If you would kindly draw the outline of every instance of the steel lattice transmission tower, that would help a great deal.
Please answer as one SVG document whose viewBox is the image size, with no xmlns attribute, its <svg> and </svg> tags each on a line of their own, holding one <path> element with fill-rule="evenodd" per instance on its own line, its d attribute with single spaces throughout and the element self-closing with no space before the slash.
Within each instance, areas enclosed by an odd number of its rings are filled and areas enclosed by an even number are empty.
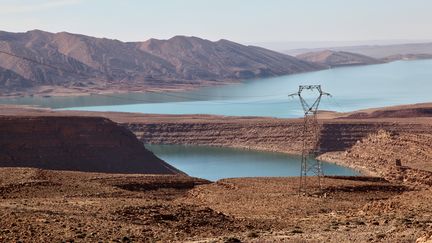
<svg viewBox="0 0 432 243">
<path fill-rule="evenodd" d="M 306 193 L 307 189 L 307 185 L 306 181 L 308 172 L 312 172 L 316 177 L 319 191 L 321 191 L 321 178 L 323 174 L 321 165 L 321 161 L 315 159 L 319 152 L 319 146 L 318 144 L 320 129 L 317 118 L 317 113 L 322 96 L 331 96 L 329 93 L 323 92 L 320 85 L 300 85 L 298 92 L 289 95 L 289 97 L 293 97 L 298 96 L 304 112 L 304 121 L 302 135 L 302 150 L 301 169 L 300 178 L 299 193 Z M 303 91 L 310 91 L 318 94 L 313 98 L 313 104 L 309 104 L 302 95 Z M 313 157 L 314 161 L 311 161 L 311 154 Z"/>
</svg>

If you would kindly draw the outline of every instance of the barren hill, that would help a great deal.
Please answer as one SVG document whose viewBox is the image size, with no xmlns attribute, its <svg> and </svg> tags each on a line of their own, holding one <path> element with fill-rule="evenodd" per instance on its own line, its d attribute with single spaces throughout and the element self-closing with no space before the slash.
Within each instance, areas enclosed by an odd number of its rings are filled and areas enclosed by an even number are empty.
<svg viewBox="0 0 432 243">
<path fill-rule="evenodd" d="M 355 65 L 366 65 L 382 63 L 380 60 L 370 57 L 359 54 L 341 51 L 324 50 L 326 51 L 311 52 L 295 56 L 299 59 L 306 61 L 311 62 L 330 67 L 346 66 Z"/>
<path fill-rule="evenodd" d="M 119 89 L 141 91 L 151 88 L 174 89 L 181 89 L 224 82 L 234 81 L 253 78 L 275 76 L 315 70 L 320 69 L 319 65 L 309 63 L 290 56 L 261 48 L 252 46 L 246 46 L 225 40 L 213 42 L 195 37 L 177 36 L 167 40 L 159 40 L 153 39 L 143 42 L 124 42 L 63 32 L 59 33 L 52 33 L 35 30 L 21 33 L 0 32 L 0 93 L 6 94 L 16 91 L 20 92 L 25 91 L 54 93 L 49 88 L 73 89 L 77 92 L 94 92 Z"/>
<path fill-rule="evenodd" d="M 158 158 L 152 153 L 145 149 L 144 145 L 128 130 L 105 118 L 95 117 L 51 116 L 0 116 L 0 167 L 30 167 L 46 169 L 83 171 L 98 172 L 123 173 L 166 174 L 181 174 L 181 172 Z"/>
</svg>

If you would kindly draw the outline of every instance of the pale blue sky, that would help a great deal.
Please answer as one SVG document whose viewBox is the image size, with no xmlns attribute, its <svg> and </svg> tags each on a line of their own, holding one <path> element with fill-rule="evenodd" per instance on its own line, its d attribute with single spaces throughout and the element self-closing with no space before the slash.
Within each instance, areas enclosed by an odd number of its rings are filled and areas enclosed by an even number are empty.
<svg viewBox="0 0 432 243">
<path fill-rule="evenodd" d="M 275 41 L 332 41 L 410 39 L 414 40 L 425 39 L 432 39 L 432 0 L 426 0 L 0 0 L 0 30 L 19 32 L 34 29 L 40 29 L 52 32 L 65 31 L 95 36 L 119 39 L 125 41 L 145 40 L 152 37 L 165 39 L 177 35 L 197 36 L 212 40 L 217 40 L 222 38 L 244 43 L 251 43 Z"/>
</svg>

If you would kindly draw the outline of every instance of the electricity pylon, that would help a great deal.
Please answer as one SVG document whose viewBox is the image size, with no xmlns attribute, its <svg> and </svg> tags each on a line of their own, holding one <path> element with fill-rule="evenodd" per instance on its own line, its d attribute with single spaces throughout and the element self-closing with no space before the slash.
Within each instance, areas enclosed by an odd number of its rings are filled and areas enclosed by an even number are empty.
<svg viewBox="0 0 432 243">
<path fill-rule="evenodd" d="M 306 181 L 308 172 L 312 172 L 316 176 L 318 185 L 318 190 L 321 191 L 321 178 L 323 175 L 323 173 L 321 165 L 321 161 L 315 159 L 319 153 L 319 146 L 318 144 L 320 129 L 317 118 L 317 114 L 319 106 L 322 96 L 331 96 L 329 93 L 323 92 L 320 85 L 300 85 L 298 92 L 288 95 L 291 97 L 298 96 L 304 112 L 304 121 L 302 135 L 302 154 L 301 167 L 299 191 L 300 194 L 307 192 L 307 183 Z M 314 99 L 312 105 L 307 102 L 302 95 L 302 92 L 306 90 L 312 91 L 314 92 L 318 92 L 318 96 Z M 313 163 L 311 160 L 311 154 L 315 160 Z"/>
</svg>

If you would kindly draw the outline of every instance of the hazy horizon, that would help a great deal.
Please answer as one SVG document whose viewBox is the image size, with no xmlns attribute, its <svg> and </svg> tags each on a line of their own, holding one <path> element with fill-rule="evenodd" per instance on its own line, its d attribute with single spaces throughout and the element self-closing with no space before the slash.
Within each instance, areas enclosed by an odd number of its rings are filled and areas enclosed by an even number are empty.
<svg viewBox="0 0 432 243">
<path fill-rule="evenodd" d="M 231 1 L 227 0 L 211 1 L 194 0 L 146 1 L 137 1 L 93 0 L 89 1 L 77 0 L 26 0 L 22 1 L 0 0 L 0 30 L 12 32 L 23 32 L 34 29 L 39 29 L 51 32 L 68 32 L 127 41 L 142 41 L 150 38 L 167 39 L 176 35 L 194 36 L 211 40 L 227 39 L 245 44 L 268 43 L 283 43 L 361 42 L 380 41 L 385 42 L 403 40 L 410 42 L 427 41 L 432 40 L 432 31 L 428 26 L 432 21 L 429 11 L 432 7 L 432 2 L 425 0 L 406 1 L 402 0 L 382 0 L 378 2 L 371 0 L 352 2 L 338 0 L 316 1 L 292 0 L 288 1 L 278 0 L 261 1 L 249 0 Z"/>
<path fill-rule="evenodd" d="M 432 43 L 432 39 L 428 39 L 418 40 L 414 39 L 392 40 L 368 40 L 358 41 L 354 40 L 350 41 L 333 41 L 329 40 L 325 41 L 280 41 L 258 42 L 240 42 L 241 44 L 255 46 L 263 47 L 269 49 L 281 52 L 292 51 L 304 49 L 318 49 L 322 48 L 343 47 L 365 46 L 384 45 L 412 44 L 423 43 Z M 46 32 L 55 33 L 66 32 L 68 31 L 52 32 L 41 29 L 31 29 L 33 30 L 19 31 L 6 31 L 11 33 L 23 33 L 36 30 Z M 170 39 L 175 36 L 183 36 L 181 35 L 175 35 L 168 38 L 163 38 L 162 40 Z M 187 36 L 190 37 L 196 37 L 206 39 L 200 36 Z M 68 33 L 82 35 L 82 33 L 76 33 L 70 32 Z M 94 36 L 100 38 L 106 38 L 108 37 L 102 36 Z M 149 39 L 144 39 L 142 40 L 136 40 L 139 41 L 145 41 Z M 221 39 L 211 40 L 209 41 L 217 41 Z M 0 29 L 0 31 L 5 31 L 5 30 Z"/>
</svg>

